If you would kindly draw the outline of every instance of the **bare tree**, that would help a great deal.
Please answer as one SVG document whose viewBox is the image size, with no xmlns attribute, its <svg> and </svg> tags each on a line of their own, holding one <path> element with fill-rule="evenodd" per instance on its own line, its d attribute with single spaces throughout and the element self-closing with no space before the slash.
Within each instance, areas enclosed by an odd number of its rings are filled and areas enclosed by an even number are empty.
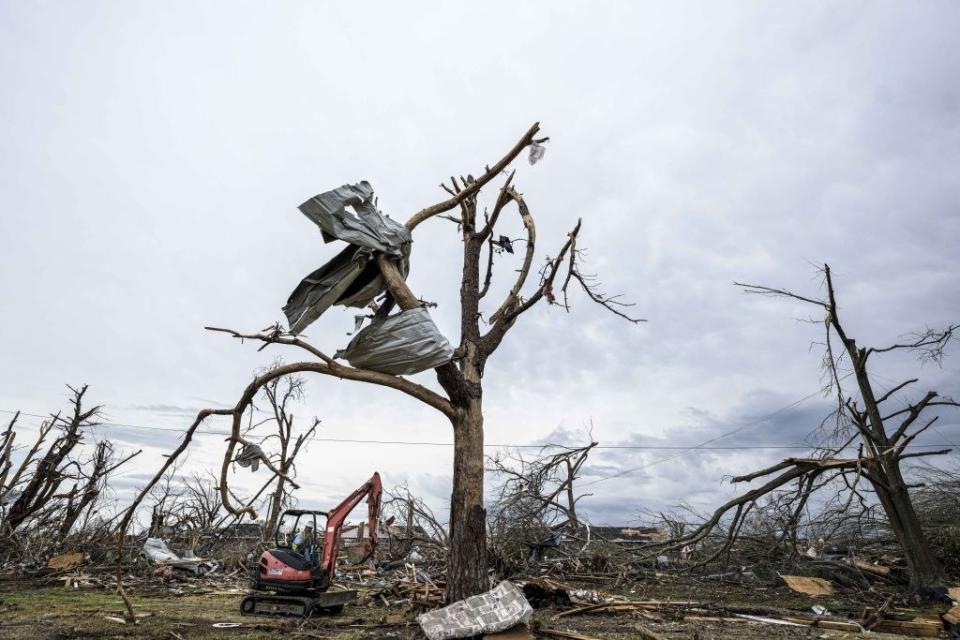
<svg viewBox="0 0 960 640">
<path fill-rule="evenodd" d="M 146 533 L 147 537 L 166 537 L 166 532 L 176 530 L 180 524 L 180 515 L 179 501 L 183 491 L 183 479 L 181 474 L 183 465 L 182 461 L 166 470 L 158 482 L 152 486 L 149 492 L 150 519 Z"/>
<path fill-rule="evenodd" d="M 528 284 L 533 268 L 537 242 L 534 218 L 526 201 L 513 183 L 514 173 L 507 175 L 491 211 L 478 211 L 477 192 L 500 175 L 524 150 L 531 148 L 531 163 L 540 157 L 545 137 L 538 138 L 539 124 L 534 124 L 505 156 L 476 177 L 451 177 L 449 185 L 442 185 L 450 197 L 413 214 L 404 225 L 412 234 L 420 224 L 437 217 L 455 223 L 462 246 L 460 301 L 460 336 L 452 361 L 435 368 L 441 393 L 400 376 L 341 364 L 321 350 L 278 326 L 252 334 L 226 329 L 208 328 L 226 332 L 237 338 L 293 346 L 309 354 L 310 360 L 283 365 L 253 379 L 232 409 L 202 411 L 177 449 L 182 452 L 199 423 L 211 414 L 230 415 L 234 424 L 221 469 L 221 496 L 228 511 L 252 513 L 252 509 L 234 507 L 226 488 L 226 475 L 236 447 L 246 444 L 242 432 L 242 415 L 261 387 L 274 379 L 289 374 L 310 372 L 392 388 L 420 401 L 443 414 L 451 423 L 454 439 L 453 484 L 450 513 L 450 550 L 447 572 L 447 598 L 455 601 L 487 589 L 486 530 L 484 499 L 484 476 L 482 378 L 487 362 L 522 315 L 542 301 L 568 309 L 570 286 L 581 289 L 589 299 L 630 322 L 642 322 L 626 313 L 628 305 L 615 296 L 605 296 L 594 276 L 580 270 L 584 254 L 578 244 L 581 222 L 575 224 L 552 258 L 546 259 L 533 286 Z M 513 253 L 514 240 L 497 232 L 501 217 L 514 204 L 523 228 L 523 252 L 512 283 L 503 301 L 485 313 L 480 306 L 483 299 L 490 292 L 496 258 Z M 379 252 L 374 258 L 387 290 L 386 308 L 396 305 L 402 310 L 417 309 L 425 304 L 407 285 L 395 257 Z M 460 216 L 443 215 L 457 208 Z M 283 475 L 274 465 L 267 465 L 277 474 Z"/>
<path fill-rule="evenodd" d="M 77 522 L 91 513 L 93 506 L 106 488 L 109 477 L 112 472 L 138 454 L 139 451 L 117 461 L 113 444 L 107 440 L 96 443 L 94 452 L 90 459 L 71 464 L 75 473 L 73 486 L 60 498 L 63 502 L 63 514 L 59 529 L 59 538 L 64 539 Z"/>
<path fill-rule="evenodd" d="M 446 528 L 426 502 L 421 498 L 414 495 L 405 485 L 385 492 L 387 497 L 383 502 L 382 510 L 386 517 L 389 547 L 388 552 L 392 559 L 403 559 L 414 549 L 422 550 L 424 557 L 440 554 L 446 555 L 450 546 Z"/>
<path fill-rule="evenodd" d="M 491 508 L 492 514 L 490 527 L 495 547 L 503 554 L 509 556 L 525 548 L 529 548 L 550 535 L 566 533 L 573 536 L 578 534 L 581 525 L 576 506 L 581 499 L 592 494 L 576 494 L 575 483 L 591 451 L 599 443 L 591 442 L 585 446 L 573 447 L 550 445 L 542 449 L 531 459 L 516 451 L 490 458 L 490 471 L 500 483 L 496 490 L 496 498 Z"/>
<path fill-rule="evenodd" d="M 255 435 L 263 432 L 264 426 L 275 429 L 258 440 L 261 449 L 276 439 L 277 447 L 270 457 L 280 473 L 276 477 L 276 483 L 270 494 L 268 512 L 264 527 L 264 535 L 272 535 L 283 507 L 289 503 L 291 486 L 287 479 L 296 476 L 296 458 L 315 433 L 321 422 L 315 416 L 311 425 L 304 431 L 296 434 L 295 425 L 295 418 L 291 411 L 291 404 L 302 400 L 306 381 L 302 376 L 290 375 L 270 380 L 262 387 L 262 396 L 269 405 L 270 418 L 249 428 L 246 436 L 255 441 Z"/>
<path fill-rule="evenodd" d="M 58 412 L 42 423 L 37 438 L 14 468 L 13 454 L 16 435 L 15 426 L 20 414 L 16 414 L 0 437 L 0 506 L 0 522 L 0 534 L 8 542 L 18 530 L 26 526 L 51 528 L 58 533 L 56 540 L 62 540 L 78 522 L 89 515 L 105 487 L 108 475 L 141 452 L 136 452 L 121 459 L 117 458 L 113 445 L 107 441 L 94 443 L 93 454 L 85 459 L 83 455 L 84 431 L 95 426 L 100 407 L 83 409 L 83 401 L 87 388 L 86 384 L 78 389 L 70 387 L 72 411 L 66 415 Z"/>
<path fill-rule="evenodd" d="M 797 300 L 821 310 L 825 335 L 824 369 L 827 375 L 826 392 L 835 398 L 835 409 L 819 428 L 823 443 L 812 457 L 788 459 L 762 470 L 734 478 L 732 482 L 745 482 L 772 476 L 765 484 L 724 504 L 702 525 L 690 534 L 669 543 L 670 548 L 699 542 L 718 526 L 726 527 L 726 541 L 707 562 L 728 551 L 760 499 L 779 492 L 779 508 L 788 512 L 784 533 L 794 528 L 812 494 L 823 487 L 840 485 L 848 497 L 840 502 L 844 511 L 856 502 L 867 507 L 873 495 L 880 504 L 907 562 L 911 585 L 916 588 L 940 585 L 944 578 L 942 565 L 931 550 L 916 513 L 902 468 L 902 460 L 949 453 L 950 449 L 908 449 L 918 436 L 934 425 L 939 417 L 927 415 L 935 407 L 957 407 L 958 403 L 933 391 L 926 392 L 921 398 L 891 407 L 897 393 L 917 382 L 916 378 L 903 381 L 882 392 L 877 391 L 867 365 L 873 355 L 901 351 L 916 351 L 922 361 L 940 362 L 959 325 L 951 325 L 941 330 L 927 329 L 892 345 L 877 348 L 859 346 L 841 321 L 830 268 L 825 264 L 822 271 L 826 296 L 822 298 L 806 297 L 783 289 L 736 283 L 750 293 Z M 854 445 L 858 448 L 855 456 L 840 456 Z M 844 386 L 850 376 L 857 383 L 852 391 Z M 850 367 L 850 373 L 841 373 L 844 367 Z"/>
</svg>

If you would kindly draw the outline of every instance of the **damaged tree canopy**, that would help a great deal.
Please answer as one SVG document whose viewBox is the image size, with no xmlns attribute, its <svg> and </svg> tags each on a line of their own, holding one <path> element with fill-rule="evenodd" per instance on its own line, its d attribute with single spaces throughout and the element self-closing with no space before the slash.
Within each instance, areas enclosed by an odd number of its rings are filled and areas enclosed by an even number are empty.
<svg viewBox="0 0 960 640">
<path fill-rule="evenodd" d="M 323 240 L 328 243 L 338 240 L 349 242 L 348 246 L 329 261 L 303 279 L 290 296 L 283 310 L 288 320 L 291 335 L 298 335 L 332 305 L 364 307 L 385 291 L 385 284 L 374 259 L 376 253 L 389 255 L 396 260 L 403 277 L 407 276 L 412 238 L 409 230 L 401 224 L 381 215 L 374 203 L 374 190 L 367 181 L 352 185 L 345 185 L 313 197 L 299 207 L 300 211 L 320 227 Z"/>
</svg>

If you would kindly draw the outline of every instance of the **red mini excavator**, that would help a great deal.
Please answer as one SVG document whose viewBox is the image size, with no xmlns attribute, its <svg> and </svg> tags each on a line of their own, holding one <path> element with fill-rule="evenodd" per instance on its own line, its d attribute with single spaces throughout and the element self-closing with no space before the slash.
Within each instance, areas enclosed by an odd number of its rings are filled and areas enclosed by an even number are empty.
<svg viewBox="0 0 960 640">
<path fill-rule="evenodd" d="M 253 593 L 244 598 L 240 606 L 242 614 L 308 616 L 314 613 L 339 613 L 344 606 L 356 600 L 357 591 L 327 591 L 334 577 L 342 527 L 346 518 L 366 495 L 368 506 L 368 538 L 364 560 L 372 556 L 377 543 L 377 525 L 382 489 L 380 477 L 376 471 L 369 480 L 329 512 L 306 510 L 286 510 L 280 518 L 275 533 L 275 548 L 264 551 L 250 577 Z M 317 549 L 322 549 L 322 555 L 317 555 Z M 322 528 L 317 528 L 318 518 Z"/>
</svg>

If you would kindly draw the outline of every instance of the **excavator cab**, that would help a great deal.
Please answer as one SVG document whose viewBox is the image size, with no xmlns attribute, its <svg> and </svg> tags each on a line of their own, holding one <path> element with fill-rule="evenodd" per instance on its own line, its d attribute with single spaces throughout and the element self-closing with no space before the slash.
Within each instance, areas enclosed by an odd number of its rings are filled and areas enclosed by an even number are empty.
<svg viewBox="0 0 960 640">
<path fill-rule="evenodd" d="M 264 552 L 260 559 L 256 570 L 251 577 L 251 586 L 255 589 L 261 589 L 279 592 L 311 592 L 322 591 L 329 585 L 329 576 L 322 569 L 323 537 L 319 532 L 324 532 L 328 513 L 323 511 L 293 509 L 285 511 L 279 519 L 274 535 L 275 547 Z"/>
<path fill-rule="evenodd" d="M 274 537 L 276 548 L 281 549 L 287 549 L 313 560 L 313 564 L 319 565 L 319 555 L 323 547 L 323 534 L 328 513 L 323 511 L 301 510 L 286 510 L 279 519 Z"/>
</svg>

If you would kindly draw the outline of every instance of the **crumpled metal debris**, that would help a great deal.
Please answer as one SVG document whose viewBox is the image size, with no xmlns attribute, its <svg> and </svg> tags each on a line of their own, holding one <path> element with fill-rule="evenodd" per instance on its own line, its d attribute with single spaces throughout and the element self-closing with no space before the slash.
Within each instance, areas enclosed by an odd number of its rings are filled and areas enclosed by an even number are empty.
<svg viewBox="0 0 960 640">
<path fill-rule="evenodd" d="M 385 284 L 374 259 L 375 253 L 384 253 L 399 258 L 399 269 L 404 278 L 408 274 L 412 236 L 405 226 L 386 217 L 378 211 L 374 203 L 374 190 L 368 182 L 363 181 L 353 185 L 345 185 L 316 196 L 299 206 L 300 211 L 320 227 L 324 243 L 342 239 L 350 245 L 332 259 L 303 279 L 290 296 L 283 310 L 288 320 L 290 333 L 299 334 L 331 306 L 364 307 L 385 291 Z"/>
<path fill-rule="evenodd" d="M 404 311 L 383 319 L 375 318 L 372 324 L 357 333 L 346 348 L 337 352 L 334 357 L 346 359 L 352 366 L 397 375 L 409 375 L 437 367 L 450 361 L 453 356 L 453 349 L 448 340 L 441 334 L 425 308 L 421 307 Z"/>
<path fill-rule="evenodd" d="M 179 561 L 180 557 L 168 548 L 164 540 L 160 538 L 147 538 L 142 549 L 142 554 L 153 562 Z"/>
<path fill-rule="evenodd" d="M 250 467 L 253 472 L 257 472 L 259 467 L 260 461 L 263 454 L 261 447 L 255 444 L 245 444 L 235 458 L 235 462 L 240 466 L 245 468 Z"/>
<path fill-rule="evenodd" d="M 475 636 L 485 633 L 495 633 L 509 629 L 518 624 L 527 622 L 533 614 L 533 610 L 520 589 L 510 581 L 504 580 L 492 590 L 452 604 L 446 607 L 420 615 L 417 620 L 429 640 L 445 640 Z"/>
<path fill-rule="evenodd" d="M 202 559 L 192 555 L 188 557 L 182 557 L 170 550 L 165 541 L 160 538 L 147 538 L 141 551 L 141 555 L 157 565 L 168 565 L 174 569 L 187 571 L 199 576 L 207 575 L 216 571 L 220 565 L 215 561 Z"/>
</svg>

